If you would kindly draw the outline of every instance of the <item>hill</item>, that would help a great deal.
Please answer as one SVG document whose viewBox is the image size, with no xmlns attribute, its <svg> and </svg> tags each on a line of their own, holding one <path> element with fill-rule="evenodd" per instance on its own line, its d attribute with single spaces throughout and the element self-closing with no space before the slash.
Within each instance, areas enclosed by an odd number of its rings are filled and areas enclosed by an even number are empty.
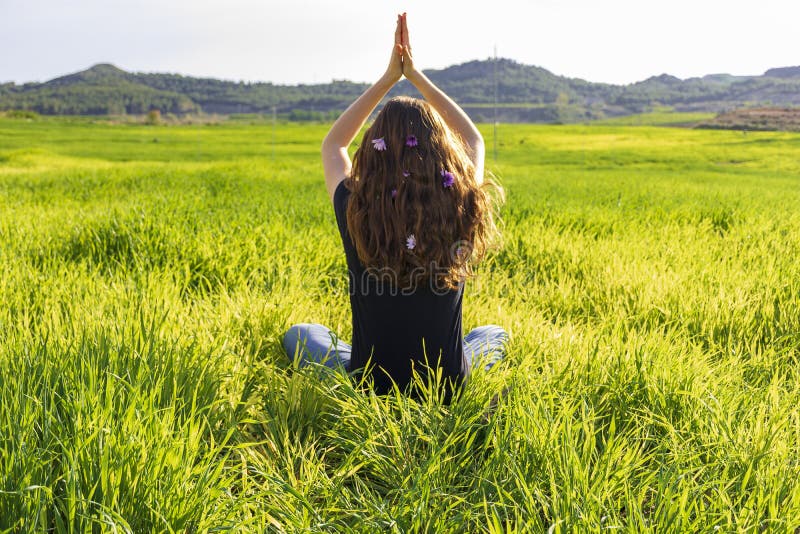
<svg viewBox="0 0 800 534">
<path fill-rule="evenodd" d="M 741 107 L 800 105 L 800 67 L 773 68 L 758 76 L 738 76 L 719 74 L 682 79 L 664 73 L 630 85 L 613 85 L 560 76 L 540 67 L 523 64 L 507 59 L 468 62 L 443 69 L 426 71 L 429 77 L 457 100 L 475 119 L 517 122 L 567 122 L 640 113 L 656 107 L 668 106 L 680 111 L 719 112 Z M 330 83 L 292 86 L 265 83 L 235 82 L 162 73 L 131 73 L 109 64 L 98 64 L 86 70 L 41 83 L 0 84 L 0 110 L 21 109 L 47 114 L 141 114 L 153 109 L 178 115 L 198 112 L 227 114 L 238 113 L 279 113 L 292 119 L 327 118 L 341 112 L 368 84 L 337 80 Z M 415 94 L 413 88 L 404 80 L 390 94 Z M 495 92 L 499 104 L 495 110 Z"/>
<path fill-rule="evenodd" d="M 180 114 L 200 111 L 200 106 L 189 97 L 179 92 L 151 87 L 140 82 L 137 75 L 129 73 L 109 64 L 99 64 L 85 71 L 54 79 L 41 84 L 29 83 L 19 86 L 8 84 L 0 86 L 0 109 L 22 109 L 35 111 L 44 114 L 98 115 L 111 114 L 136 114 L 145 113 L 151 109 L 159 109 L 165 112 Z"/>
</svg>

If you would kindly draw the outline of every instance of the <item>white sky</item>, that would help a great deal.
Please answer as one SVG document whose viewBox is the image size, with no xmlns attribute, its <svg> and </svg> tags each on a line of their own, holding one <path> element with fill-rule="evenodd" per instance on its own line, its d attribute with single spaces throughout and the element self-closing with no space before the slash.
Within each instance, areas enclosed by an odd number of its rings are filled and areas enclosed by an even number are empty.
<svg viewBox="0 0 800 534">
<path fill-rule="evenodd" d="M 372 81 L 383 72 L 392 41 L 396 12 L 407 10 L 416 62 L 424 68 L 437 68 L 491 56 L 496 45 L 499 56 L 547 68 L 555 73 L 599 82 L 628 83 L 666 72 L 682 78 L 713 73 L 758 74 L 771 67 L 800 65 L 799 0 L 530 0 L 444 0 L 343 0 L 338 2 L 315 0 L 0 0 L 0 81 L 41 81 L 84 69 L 98 62 L 109 62 L 127 70 L 282 83 L 319 83 L 337 79 Z"/>
</svg>

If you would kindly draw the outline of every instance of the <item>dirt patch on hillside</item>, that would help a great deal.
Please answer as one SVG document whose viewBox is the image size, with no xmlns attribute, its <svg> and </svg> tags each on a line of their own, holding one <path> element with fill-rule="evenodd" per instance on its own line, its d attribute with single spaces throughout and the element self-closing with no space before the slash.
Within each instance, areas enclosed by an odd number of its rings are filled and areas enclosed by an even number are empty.
<svg viewBox="0 0 800 534">
<path fill-rule="evenodd" d="M 800 131 L 800 108 L 751 108 L 749 109 L 741 109 L 722 113 L 713 119 L 697 124 L 698 128 L 766 131 Z"/>
</svg>

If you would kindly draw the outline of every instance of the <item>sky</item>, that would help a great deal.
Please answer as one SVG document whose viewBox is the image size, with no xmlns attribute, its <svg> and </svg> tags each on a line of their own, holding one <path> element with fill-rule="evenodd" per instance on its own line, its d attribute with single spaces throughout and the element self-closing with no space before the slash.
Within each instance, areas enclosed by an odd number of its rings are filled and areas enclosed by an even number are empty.
<svg viewBox="0 0 800 534">
<path fill-rule="evenodd" d="M 684 78 L 722 72 L 740 75 L 762 74 L 767 68 L 800 65 L 796 25 L 800 12 L 798 0 L 530 0 L 437 1 L 433 0 L 345 0 L 340 2 L 311 0 L 0 0 L 0 82 L 42 81 L 85 69 L 96 63 L 112 63 L 125 70 L 141 72 L 166 72 L 231 80 L 264 81 L 283 84 L 320 83 L 343 79 L 363 82 L 376 80 L 385 69 L 392 43 L 396 13 L 406 10 L 416 65 L 426 68 L 438 68 L 495 55 L 544 68 L 561 75 L 599 82 L 626 84 L 664 73 Z"/>
</svg>

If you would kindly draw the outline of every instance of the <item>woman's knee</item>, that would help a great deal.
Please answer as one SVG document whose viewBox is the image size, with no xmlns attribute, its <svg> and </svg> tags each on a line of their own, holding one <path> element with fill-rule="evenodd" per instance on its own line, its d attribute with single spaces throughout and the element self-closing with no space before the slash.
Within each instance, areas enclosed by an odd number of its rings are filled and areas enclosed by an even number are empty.
<svg viewBox="0 0 800 534">
<path fill-rule="evenodd" d="M 505 329 L 500 326 L 496 325 L 485 325 L 484 328 L 487 336 L 490 337 L 506 340 L 510 337 L 509 336 Z"/>
<path fill-rule="evenodd" d="M 305 323 L 300 323 L 291 326 L 284 335 L 282 341 L 285 351 L 292 357 L 298 349 L 298 344 L 307 338 L 307 333 L 311 324 Z"/>
<path fill-rule="evenodd" d="M 484 325 L 474 328 L 468 335 L 470 341 L 487 342 L 494 344 L 506 344 L 510 338 L 505 329 L 497 325 Z"/>
</svg>

